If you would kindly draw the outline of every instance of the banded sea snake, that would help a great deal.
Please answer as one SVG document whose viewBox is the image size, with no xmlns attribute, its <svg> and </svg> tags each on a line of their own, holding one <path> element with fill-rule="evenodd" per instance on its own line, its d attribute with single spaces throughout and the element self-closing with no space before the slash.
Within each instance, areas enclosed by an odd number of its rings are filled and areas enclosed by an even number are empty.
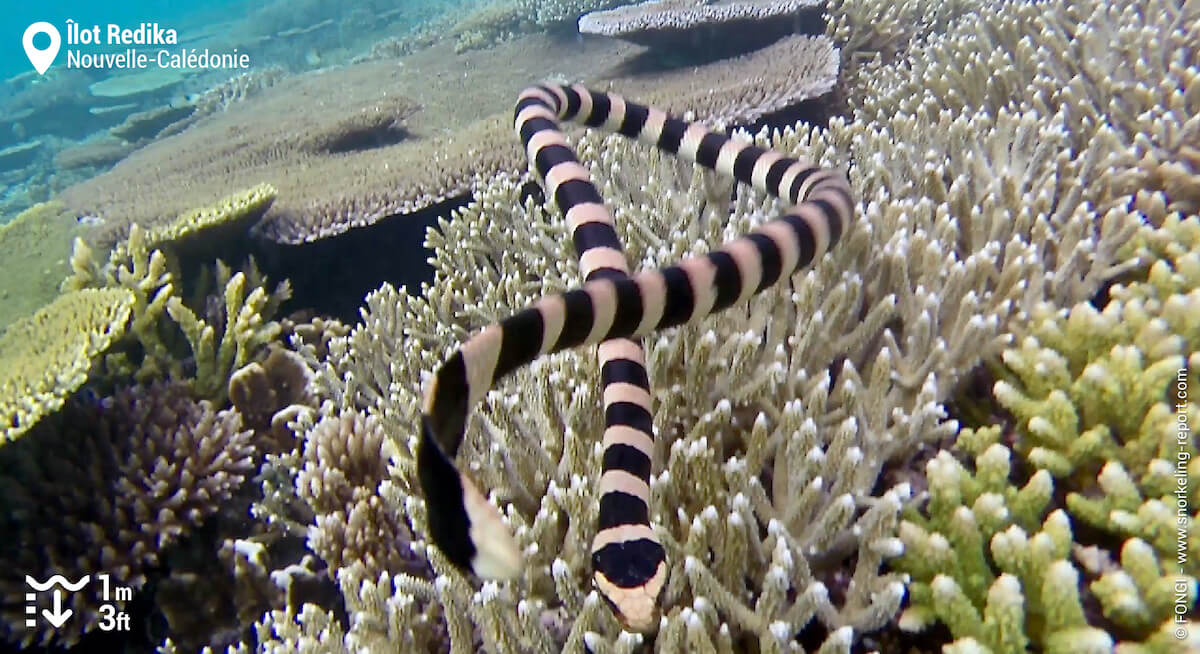
<svg viewBox="0 0 1200 654">
<path fill-rule="evenodd" d="M 486 579 L 512 578 L 520 570 L 520 554 L 498 512 L 453 462 L 464 435 L 468 412 L 502 376 L 542 356 L 569 348 L 599 343 L 605 417 L 599 522 L 592 548 L 593 582 L 626 625 L 643 632 L 657 628 L 657 601 L 666 579 L 666 553 L 649 525 L 649 485 L 653 440 L 649 386 L 641 346 L 632 340 L 665 328 L 694 322 L 752 296 L 819 259 L 837 242 L 854 209 L 845 175 L 724 136 L 613 94 L 545 83 L 522 91 L 515 110 L 515 128 L 546 190 L 568 221 L 586 281 L 581 288 L 543 297 L 531 306 L 479 331 L 444 361 L 425 390 L 417 460 L 420 483 L 426 499 L 430 539 L 456 567 Z M 685 259 L 667 268 L 639 272 L 630 278 L 612 218 L 585 168 L 578 162 L 559 129 L 558 120 L 571 120 L 632 137 L 783 199 L 792 207 L 781 217 L 709 253 Z"/>
</svg>

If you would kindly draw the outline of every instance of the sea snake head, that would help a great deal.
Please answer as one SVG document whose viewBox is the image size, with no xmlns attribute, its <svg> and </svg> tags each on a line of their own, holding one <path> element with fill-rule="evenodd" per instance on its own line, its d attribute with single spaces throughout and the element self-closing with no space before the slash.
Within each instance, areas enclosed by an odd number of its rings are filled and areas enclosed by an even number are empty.
<svg viewBox="0 0 1200 654">
<path fill-rule="evenodd" d="M 602 597 L 609 603 L 615 614 L 627 628 L 642 633 L 651 633 L 659 627 L 658 605 L 667 577 L 666 552 L 654 534 L 650 525 L 641 523 L 616 526 L 601 530 L 594 541 L 592 554 L 593 582 Z"/>
<path fill-rule="evenodd" d="M 622 588 L 600 571 L 593 572 L 593 583 L 623 625 L 630 630 L 645 634 L 654 633 L 659 627 L 660 621 L 659 606 L 666 579 L 666 561 L 660 559 L 657 568 L 649 577 L 638 580 L 637 585 Z"/>
<path fill-rule="evenodd" d="M 501 580 L 514 578 L 521 571 L 522 561 L 518 547 L 496 508 L 483 496 L 473 482 L 458 470 L 437 444 L 430 421 L 427 417 L 423 422 L 421 439 L 417 452 L 419 479 L 426 501 L 429 532 L 433 542 L 452 564 L 464 571 L 486 579 Z"/>
</svg>

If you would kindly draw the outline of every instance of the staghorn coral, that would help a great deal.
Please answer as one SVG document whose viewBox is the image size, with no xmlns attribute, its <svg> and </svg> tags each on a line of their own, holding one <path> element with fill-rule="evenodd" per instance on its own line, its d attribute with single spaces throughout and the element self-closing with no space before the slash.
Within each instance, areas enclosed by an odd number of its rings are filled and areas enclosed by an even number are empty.
<svg viewBox="0 0 1200 654">
<path fill-rule="evenodd" d="M 87 381 L 95 359 L 124 334 L 134 301 L 132 294 L 125 289 L 92 289 L 65 293 L 32 315 L 9 326 L 0 339 L 0 446 L 20 437 L 43 417 L 59 409 L 70 395 Z"/>
<path fill-rule="evenodd" d="M 251 262 L 247 272 L 234 272 L 218 260 L 215 270 L 215 295 L 199 300 L 199 311 L 183 301 L 176 286 L 178 262 L 171 247 L 151 250 L 150 240 L 156 237 L 134 224 L 128 238 L 111 251 L 108 261 L 101 265 L 85 242 L 77 238 L 71 261 L 73 273 L 63 284 L 64 289 L 108 288 L 129 290 L 133 297 L 130 330 L 138 346 L 108 357 L 113 374 L 130 374 L 140 381 L 167 376 L 191 379 L 196 389 L 205 397 L 224 402 L 231 374 L 251 362 L 282 331 L 278 322 L 269 319 L 291 294 L 286 280 L 269 293 L 267 283 Z M 188 239 L 206 235 L 214 228 L 221 230 L 261 203 L 258 186 L 246 194 L 238 195 L 212 209 L 201 209 L 183 215 L 177 222 L 157 230 L 158 239 L 169 233 L 181 239 L 164 241 L 169 245 L 178 243 L 184 248 L 192 247 Z M 185 342 L 190 355 L 192 369 L 186 368 Z"/>
<path fill-rule="evenodd" d="M 159 376 L 163 369 L 177 365 L 158 326 L 167 302 L 174 292 L 171 273 L 168 269 L 167 257 L 159 250 L 150 251 L 146 243 L 146 232 L 134 224 L 124 247 L 127 253 L 124 261 L 110 259 L 106 262 L 98 262 L 91 249 L 82 239 L 76 238 L 70 261 L 72 273 L 62 284 L 62 290 L 66 292 L 98 288 L 121 289 L 132 294 L 133 300 L 131 307 L 132 318 L 130 328 L 143 349 L 141 361 L 134 376 L 143 379 Z M 124 367 L 126 363 L 122 362 L 114 365 Z"/>
<path fill-rule="evenodd" d="M 848 79 L 857 80 L 857 73 L 860 65 L 878 56 L 878 62 L 889 64 L 894 62 L 907 51 L 913 42 L 924 36 L 943 31 L 954 19 L 979 9 L 983 3 L 978 0 L 902 0 L 898 2 L 881 2 L 877 0 L 829 0 L 825 9 L 827 21 L 826 34 L 840 46 Z"/>
<path fill-rule="evenodd" d="M 951 73 L 925 91 L 926 49 L 908 61 L 876 67 L 875 76 L 919 89 L 914 100 L 885 95 L 867 110 L 857 86 L 855 119 L 759 136 L 760 142 L 829 164 L 847 160 L 864 219 L 843 235 L 845 248 L 784 289 L 694 329 L 667 332 L 649 343 L 660 430 L 653 512 L 673 565 L 664 601 L 665 615 L 653 648 L 778 651 L 797 648 L 796 634 L 816 616 L 828 651 L 847 651 L 859 632 L 887 622 L 900 600 L 900 577 L 879 570 L 881 562 L 904 551 L 895 525 L 907 488 L 878 481 L 887 461 L 900 465 L 919 445 L 954 434 L 939 404 L 983 357 L 995 355 L 1023 330 L 1042 301 L 1070 307 L 1135 264 L 1122 249 L 1151 209 L 1128 203 L 1119 173 L 1103 165 L 1122 145 L 1106 138 L 1080 142 L 1065 107 L 942 104 L 940 95 L 971 82 Z M 590 354 L 566 352 L 517 373 L 476 412 L 462 457 L 514 527 L 528 566 L 518 582 L 472 588 L 431 553 L 452 651 L 558 650 L 630 651 L 644 639 L 620 631 L 587 582 L 586 544 L 596 508 L 591 494 L 600 462 L 585 439 L 599 430 Z M 412 484 L 411 436 L 417 412 L 416 379 L 466 334 L 540 295 L 579 281 L 561 229 L 514 178 L 500 177 L 478 187 L 474 203 L 429 237 L 438 277 L 422 298 L 386 287 L 369 297 L 362 324 L 344 339 L 334 339 L 315 385 L 327 416 L 350 407 L 377 416 L 393 443 L 392 477 Z M 580 146 L 635 258 L 650 266 L 712 245 L 775 213 L 774 204 L 741 189 L 731 203 L 728 185 L 615 141 L 586 136 Z M 427 590 L 347 577 L 344 595 L 375 598 L 351 608 L 351 621 L 383 635 Z M 266 646 L 301 647 L 300 633 L 341 642 L 347 632 L 319 615 L 292 613 L 275 622 L 287 636 Z M 943 57 L 947 69 L 969 69 L 977 22 L 948 23 Z M 419 528 L 424 523 L 422 502 L 407 497 L 393 506 Z M 982 30 L 1007 18 L 989 11 Z M 541 626 L 555 615 L 564 623 L 561 630 Z"/>
<path fill-rule="evenodd" d="M 1136 537 L 1153 546 L 1161 557 L 1175 556 L 1179 530 L 1189 535 L 1189 563 L 1179 568 L 1194 576 L 1200 575 L 1200 528 L 1194 513 L 1181 515 L 1170 509 L 1180 499 L 1175 477 L 1187 482 L 1182 498 L 1189 507 L 1200 501 L 1200 465 L 1195 462 L 1197 446 L 1179 427 L 1200 422 L 1200 410 L 1190 400 L 1190 391 L 1200 381 L 1195 370 L 1200 361 L 1200 224 L 1172 213 L 1141 239 L 1164 250 L 1156 257 L 1146 245 L 1136 247 L 1150 256 L 1143 278 L 1112 286 L 1109 301 L 1102 311 L 1083 303 L 1068 311 L 1043 308 L 1021 345 L 1003 353 L 1005 378 L 994 385 L 996 400 L 1015 418 L 1019 434 L 1013 448 L 1037 467 L 1049 471 L 1066 488 L 1066 505 L 1079 521 L 1123 538 Z"/>
<path fill-rule="evenodd" d="M 360 565 L 345 569 L 342 582 L 348 611 L 354 616 L 372 616 L 380 614 L 379 607 L 386 607 L 387 620 L 377 620 L 370 617 L 355 619 L 347 628 L 333 613 L 310 603 L 299 608 L 271 611 L 254 625 L 261 651 L 277 654 L 292 652 L 394 651 L 417 652 L 443 652 L 447 650 L 445 629 L 437 622 L 432 622 L 417 609 L 429 605 L 444 588 L 438 589 L 428 581 L 401 574 L 391 576 L 384 574 L 376 579 L 362 579 Z M 244 645 L 229 648 L 230 653 L 251 651 Z M 417 601 L 406 601 L 398 598 L 417 598 Z"/>
<path fill-rule="evenodd" d="M 1128 237 L 1134 217 L 1117 215 L 1067 239 L 1095 238 L 1093 269 L 1062 256 L 1062 270 L 1036 268 L 1031 250 L 1046 232 L 1068 234 L 1089 224 L 1091 213 L 1080 210 L 1068 225 L 1051 226 L 1044 218 L 1015 222 L 994 206 L 963 243 L 950 207 L 900 198 L 888 212 L 870 203 L 876 224 L 856 223 L 844 237 L 846 247 L 795 283 L 698 328 L 669 332 L 648 343 L 661 438 L 653 508 L 673 565 L 664 604 L 668 611 L 655 646 L 665 650 L 682 638 L 752 640 L 766 649 L 784 648 L 814 616 L 831 630 L 829 648 L 846 647 L 856 632 L 881 626 L 898 606 L 902 585 L 878 571 L 881 560 L 899 553 L 894 521 L 907 492 L 902 485 L 873 496 L 870 491 L 887 459 L 907 456 L 915 444 L 954 433 L 938 403 L 983 354 L 1005 344 L 999 323 L 1045 295 L 1077 300 L 1114 270 L 1117 244 Z M 486 646 L 499 651 L 560 646 L 550 634 L 520 627 L 523 616 L 562 611 L 571 622 L 564 635 L 568 648 L 587 641 L 601 648 L 617 635 L 610 615 L 587 591 L 587 541 L 596 509 L 591 494 L 599 453 L 580 439 L 600 430 L 589 354 L 567 352 L 515 374 L 505 387 L 490 394 L 476 416 L 465 458 L 496 461 L 473 472 L 504 506 L 527 556 L 527 572 L 515 587 L 488 585 L 484 596 L 458 598 L 446 608 L 452 644 L 479 630 Z M 519 179 L 498 179 L 477 190 L 479 200 L 429 236 L 439 281 L 420 299 L 386 287 L 369 298 L 363 325 L 330 344 L 331 361 L 317 378 L 317 391 L 334 405 L 373 410 L 391 434 L 410 434 L 418 403 L 410 380 L 435 365 L 441 348 L 535 296 L 577 282 L 562 230 L 532 199 L 522 204 Z M 731 206 L 728 186 L 617 141 L 587 136 L 579 148 L 607 198 L 613 199 L 623 239 L 643 266 L 673 259 L 705 242 L 720 241 L 773 213 L 772 203 L 740 190 Z M 769 145 L 824 160 L 832 156 L 831 142 L 850 142 L 866 151 L 892 139 L 861 126 L 838 124 L 828 133 L 810 130 L 775 136 Z M 882 196 L 890 172 L 883 159 L 866 157 L 851 177 Z M 941 151 L 960 153 L 963 178 L 981 154 L 961 153 L 953 146 L 969 129 L 942 131 Z M 396 437 L 395 474 L 412 480 L 411 442 Z M 409 500 L 395 507 L 422 525 L 421 503 Z M 456 575 L 435 555 L 433 567 L 448 580 Z M 806 316 L 814 316 L 830 339 L 808 329 Z M 852 555 L 858 564 L 848 575 L 839 566 Z M 1007 129 L 983 137 L 1009 140 Z M 961 191 L 988 194 L 988 186 Z"/>
<path fill-rule="evenodd" d="M 1005 108 L 1037 112 L 1044 116 L 1059 116 L 1071 150 L 1088 153 L 1098 168 L 1111 168 L 1112 190 L 1121 196 L 1143 190 L 1164 192 L 1169 209 L 1193 215 L 1200 209 L 1195 189 L 1200 187 L 1194 142 L 1200 125 L 1200 63 L 1196 58 L 1194 26 L 1200 13 L 1200 3 L 1195 0 L 1145 0 L 1116 4 L 1092 0 L 1081 3 L 1007 1 L 977 8 L 946 34 L 936 34 L 913 47 L 905 75 L 887 75 L 877 61 L 866 67 L 859 77 L 859 89 L 852 94 L 856 108 L 866 119 L 880 119 L 898 112 L 911 113 L 925 121 L 935 121 L 940 112 L 985 110 L 994 115 Z"/>
<path fill-rule="evenodd" d="M 280 325 L 274 321 L 264 321 L 264 316 L 272 316 L 290 293 L 286 284 L 282 284 L 275 293 L 269 294 L 264 286 L 248 282 L 244 272 L 233 273 L 226 267 L 218 265 L 217 288 L 222 290 L 223 302 L 214 303 L 217 309 L 202 319 L 177 296 L 170 297 L 165 306 L 166 312 L 182 331 L 190 347 L 195 368 L 194 384 L 200 395 L 224 400 L 227 396 L 229 382 L 234 372 L 251 363 L 253 358 L 280 334 Z"/>
<path fill-rule="evenodd" d="M 908 607 L 898 621 L 902 629 L 918 632 L 937 620 L 946 623 L 955 639 L 948 651 L 983 647 L 992 652 L 1020 652 L 1031 648 L 1048 652 L 1108 652 L 1114 649 L 1114 636 L 1089 607 L 1098 604 L 1103 613 L 1129 640 L 1116 646 L 1122 652 L 1169 652 L 1200 645 L 1192 622 L 1190 641 L 1176 637 L 1172 599 L 1182 583 L 1186 607 L 1195 606 L 1196 578 L 1167 573 L 1165 559 L 1143 540 L 1130 537 L 1121 547 L 1119 564 L 1102 551 L 1077 544 L 1069 512 L 1051 507 L 1056 485 L 1048 471 L 1040 468 L 1019 486 L 1011 477 L 1023 462 L 1001 443 L 998 426 L 960 432 L 957 447 L 975 458 L 972 472 L 944 449 L 928 464 L 929 494 L 923 511 L 909 510 L 899 532 L 906 552 L 888 565 L 911 576 Z M 1082 572 L 1093 578 L 1081 585 Z"/>
<path fill-rule="evenodd" d="M 175 382 L 126 389 L 99 402 L 81 397 L 68 403 L 61 413 L 41 421 L 25 439 L 0 450 L 0 508 L 0 517 L 6 537 L 0 547 L 5 573 L 0 579 L 4 601 L 3 625 L 7 639 L 29 643 L 69 645 L 98 624 L 99 582 L 71 595 L 70 607 L 78 615 L 56 631 L 39 621 L 39 629 L 24 628 L 24 573 L 43 579 L 54 573 L 77 579 L 86 574 L 110 573 L 112 583 L 139 588 L 146 582 L 146 570 L 160 563 L 159 553 L 216 510 L 253 471 L 254 448 L 235 411 L 217 411 L 210 403 L 194 401 L 185 385 Z"/>
</svg>

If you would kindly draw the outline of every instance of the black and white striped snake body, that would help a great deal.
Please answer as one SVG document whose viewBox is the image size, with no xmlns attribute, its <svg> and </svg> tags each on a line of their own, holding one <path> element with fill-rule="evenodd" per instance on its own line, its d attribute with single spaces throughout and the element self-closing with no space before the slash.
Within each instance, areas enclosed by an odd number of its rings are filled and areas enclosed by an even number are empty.
<svg viewBox="0 0 1200 654">
<path fill-rule="evenodd" d="M 548 193 L 568 220 L 586 281 L 581 288 L 549 296 L 474 335 L 443 363 L 425 392 L 418 460 L 419 477 L 427 501 L 430 537 L 452 563 L 485 578 L 508 578 L 519 571 L 520 555 L 498 513 L 452 462 L 464 436 L 467 413 L 503 375 L 548 353 L 599 342 L 605 416 L 599 524 L 592 550 L 595 584 L 628 626 L 645 632 L 656 627 L 657 597 L 666 579 L 665 552 L 649 526 L 649 484 L 653 439 L 649 387 L 641 347 L 632 340 L 664 328 L 690 323 L 742 301 L 819 259 L 837 241 L 852 214 L 852 201 L 845 176 L 708 130 L 611 94 L 549 84 L 524 90 L 515 109 L 515 127 Z M 630 278 L 610 213 L 558 129 L 557 120 L 572 120 L 641 140 L 785 200 L 793 207 L 781 217 L 716 250 L 663 269 L 638 272 Z"/>
<path fill-rule="evenodd" d="M 629 625 L 644 631 L 655 623 L 657 599 L 666 581 L 666 555 L 649 522 L 650 480 L 653 446 L 651 394 L 642 345 L 628 338 L 618 338 L 601 342 L 598 348 L 605 427 L 602 442 L 602 471 L 598 490 L 600 497 L 598 531 L 593 540 L 592 557 L 595 584 Z M 629 267 L 611 216 L 591 181 L 589 173 L 577 160 L 555 121 L 573 118 L 560 108 L 572 106 L 565 89 L 558 87 L 531 87 L 520 94 L 515 112 L 515 128 L 536 171 L 569 224 L 584 280 L 628 280 Z"/>
</svg>

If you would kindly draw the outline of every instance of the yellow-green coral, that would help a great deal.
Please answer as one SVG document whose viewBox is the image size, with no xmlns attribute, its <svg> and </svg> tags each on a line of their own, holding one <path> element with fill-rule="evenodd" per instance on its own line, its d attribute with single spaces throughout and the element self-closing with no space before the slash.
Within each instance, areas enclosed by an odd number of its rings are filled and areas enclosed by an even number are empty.
<svg viewBox="0 0 1200 654">
<path fill-rule="evenodd" d="M 1029 646 L 1046 651 L 1111 651 L 1116 633 L 1129 640 L 1117 646 L 1121 652 L 1169 652 L 1199 642 L 1175 638 L 1176 608 L 1194 609 L 1200 568 L 1200 527 L 1196 507 L 1200 497 L 1200 465 L 1189 426 L 1200 422 L 1200 414 L 1190 396 L 1200 368 L 1200 224 L 1177 214 L 1165 216 L 1163 198 L 1143 193 L 1135 201 L 1158 227 L 1144 227 L 1130 245 L 1145 263 L 1142 272 L 1111 288 L 1103 310 L 1084 302 L 1067 311 L 1044 305 L 1035 312 L 1027 337 L 1005 353 L 994 393 L 1000 405 L 1017 420 L 1011 449 L 1000 444 L 1000 426 L 962 431 L 956 447 L 975 456 L 974 474 L 943 450 L 928 466 L 929 500 L 923 513 L 912 511 L 900 531 L 907 551 L 894 565 L 912 575 L 911 604 L 900 622 L 905 629 L 920 629 L 938 619 L 948 625 L 961 651 L 1024 651 Z M 1029 479 L 1019 491 L 1010 478 L 1013 455 Z M 1116 631 L 1100 630 L 1100 615 L 1087 615 L 1082 607 L 1095 605 Z M 1038 533 L 1028 538 L 1039 515 L 1052 509 Z M 1089 528 L 1086 542 L 1072 536 L 1072 526 Z M 1052 497 L 1065 497 L 1065 509 L 1049 504 Z M 1080 577 L 1091 599 L 1081 596 Z"/>
<path fill-rule="evenodd" d="M 169 371 L 174 360 L 159 328 L 159 323 L 168 300 L 175 292 L 172 275 L 166 257 L 161 251 L 148 249 L 145 231 L 135 225 L 123 247 L 128 252 L 119 264 L 115 257 L 102 267 L 97 262 L 90 247 L 81 239 L 76 239 L 70 262 L 73 273 L 61 284 L 64 291 L 94 288 L 122 288 L 130 292 L 133 298 L 130 330 L 143 347 L 143 357 L 133 376 L 142 381 L 163 376 Z"/>
<path fill-rule="evenodd" d="M 251 362 L 254 356 L 279 335 L 280 327 L 276 321 L 264 321 L 264 316 L 271 316 L 290 292 L 286 283 L 274 294 L 268 293 L 264 286 L 255 285 L 247 292 L 247 274 L 240 272 L 234 274 L 225 266 L 218 264 L 217 284 L 222 290 L 224 300 L 222 316 L 223 324 L 210 324 L 186 306 L 180 297 L 172 295 L 167 302 L 166 311 L 182 330 L 191 348 L 195 364 L 195 388 L 204 397 L 225 397 L 229 380 L 234 371 Z"/>
<path fill-rule="evenodd" d="M 916 632 L 939 620 L 947 625 L 956 641 L 946 651 L 1026 652 L 1029 648 L 1049 652 L 1111 652 L 1115 638 L 1096 624 L 1098 617 L 1087 613 L 1088 598 L 1081 591 L 1080 578 L 1099 577 L 1082 585 L 1100 606 L 1105 618 L 1139 641 L 1119 644 L 1121 652 L 1170 652 L 1199 641 L 1175 640 L 1171 632 L 1176 582 L 1181 583 L 1187 609 L 1196 604 L 1196 579 L 1173 575 L 1151 545 L 1135 537 L 1124 542 L 1118 565 L 1105 551 L 1077 544 L 1070 515 L 1062 509 L 1050 510 L 1055 485 L 1047 470 L 1036 470 L 1021 489 L 1012 483 L 1012 450 L 1000 444 L 1001 428 L 993 426 L 961 432 L 957 447 L 974 455 L 974 473 L 945 450 L 928 463 L 929 500 L 923 511 L 909 509 L 899 531 L 906 550 L 891 566 L 910 574 L 909 605 L 899 620 L 901 628 Z"/>
<path fill-rule="evenodd" d="M 148 233 L 148 240 L 152 245 L 181 241 L 208 230 L 256 218 L 270 206 L 277 194 L 276 188 L 269 184 L 264 183 L 230 195 L 213 205 L 192 210 L 183 213 L 170 223 L 153 228 Z"/>
<path fill-rule="evenodd" d="M 1103 311 L 1083 302 L 1067 312 L 1043 309 L 1020 347 L 1005 351 L 1003 360 L 1010 379 L 995 383 L 994 393 L 1001 405 L 1017 419 L 1018 434 L 1014 448 L 1036 466 L 1063 480 L 1068 508 L 1077 519 L 1111 533 L 1141 538 L 1155 547 L 1161 556 L 1174 556 L 1176 527 L 1189 534 L 1189 574 L 1200 574 L 1200 533 L 1195 508 L 1200 499 L 1200 469 L 1194 440 L 1179 427 L 1200 424 L 1200 409 L 1190 396 L 1198 386 L 1197 368 L 1200 364 L 1200 223 L 1175 214 L 1166 217 L 1158 228 L 1143 228 L 1135 246 L 1148 265 L 1143 278 L 1114 286 Z M 1178 526 L 1175 505 L 1176 477 L 1185 484 L 1181 497 L 1190 508 Z"/>
<path fill-rule="evenodd" d="M 164 376 L 193 379 L 195 390 L 204 398 L 224 400 L 231 372 L 250 362 L 279 332 L 279 324 L 268 319 L 291 294 L 287 282 L 268 292 L 265 279 L 252 264 L 248 272 L 235 274 L 218 260 L 215 285 L 223 297 L 218 316 L 200 315 L 179 296 L 176 248 L 153 249 L 154 235 L 134 224 L 127 239 L 114 250 L 105 264 L 99 264 L 89 246 L 78 238 L 71 260 L 73 275 L 63 283 L 64 289 L 95 288 L 126 288 L 133 296 L 131 331 L 142 349 L 135 362 L 115 357 L 110 363 L 132 368 L 134 378 L 143 381 Z M 273 189 L 265 185 L 231 197 L 214 207 L 188 212 L 185 216 L 231 215 L 263 208 L 273 195 Z M 194 362 L 194 372 L 187 371 L 185 341 Z M 204 221 L 198 218 L 187 223 L 194 226 Z M 182 228 L 176 235 L 192 233 Z"/>
<path fill-rule="evenodd" d="M 20 317 L 27 316 L 54 299 L 58 293 L 58 284 L 68 271 L 66 264 L 69 255 L 73 236 L 83 229 L 60 202 L 49 202 L 36 205 L 22 212 L 10 222 L 0 225 L 0 286 L 0 330 Z"/>
<path fill-rule="evenodd" d="M 69 395 L 85 383 L 94 358 L 124 333 L 133 301 L 132 293 L 123 289 L 95 289 L 66 293 L 34 314 L 11 325 L 0 339 L 0 443 L 15 440 L 44 416 L 57 410 Z"/>
<path fill-rule="evenodd" d="M 250 228 L 249 223 L 259 218 L 269 207 L 277 195 L 276 187 L 264 183 L 230 195 L 211 205 L 186 211 L 168 223 L 144 229 L 141 237 L 146 248 L 167 248 L 177 251 L 194 249 L 203 239 L 222 240 L 227 230 L 244 232 Z M 117 244 L 109 255 L 109 264 L 115 266 L 138 254 L 133 240 L 134 224 L 125 240 Z"/>
</svg>

